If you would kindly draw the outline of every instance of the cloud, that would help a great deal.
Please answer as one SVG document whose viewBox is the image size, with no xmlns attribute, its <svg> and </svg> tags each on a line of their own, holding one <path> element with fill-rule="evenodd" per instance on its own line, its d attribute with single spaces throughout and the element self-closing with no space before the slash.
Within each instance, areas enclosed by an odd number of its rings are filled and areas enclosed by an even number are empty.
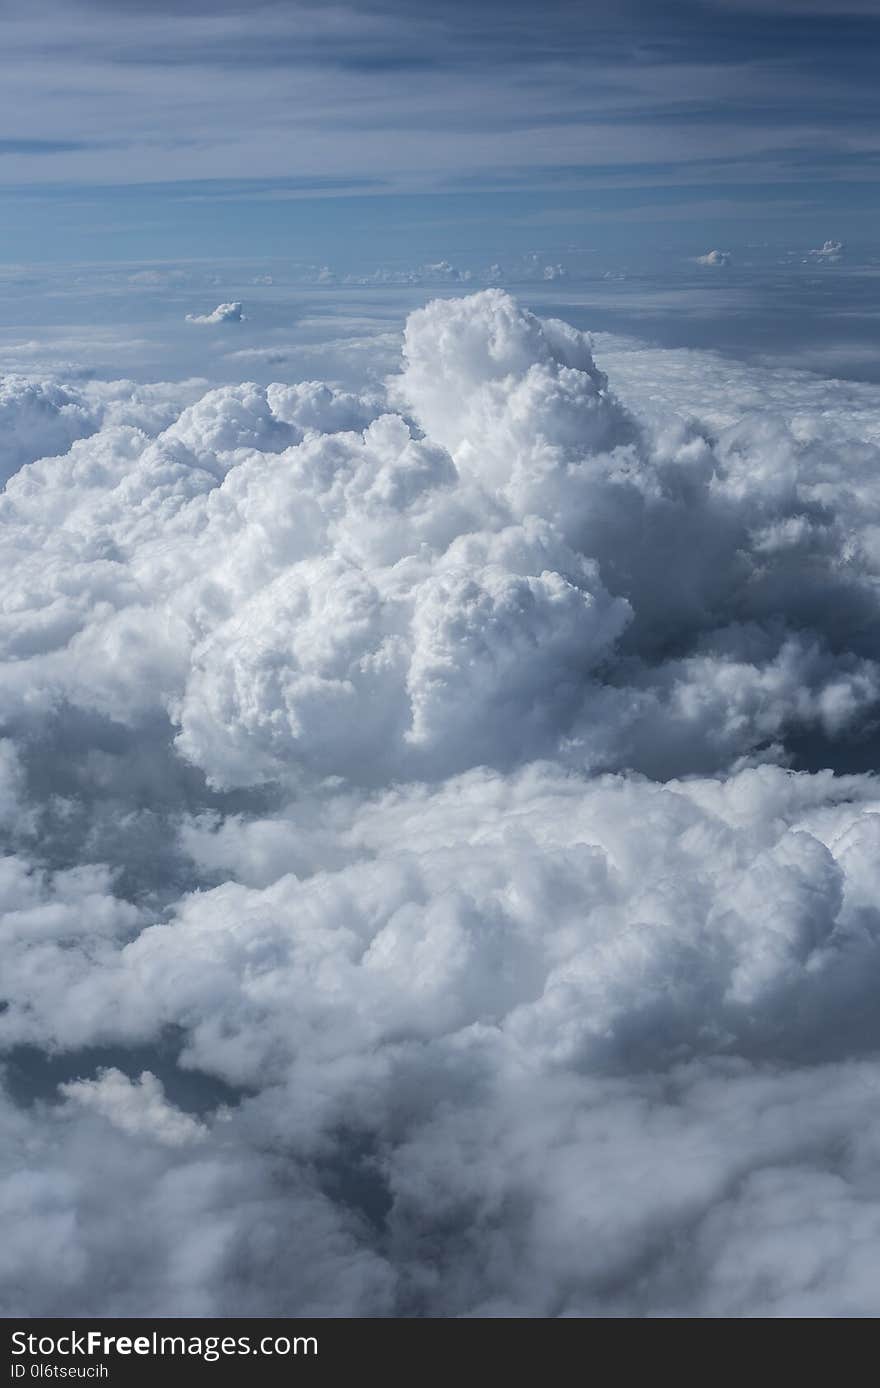
<svg viewBox="0 0 880 1388">
<path fill-rule="evenodd" d="M 212 325 L 224 323 L 238 323 L 244 321 L 243 306 L 240 302 L 221 303 L 210 313 L 202 315 L 186 314 L 186 322 L 203 325 Z"/>
<path fill-rule="evenodd" d="M 593 786 L 539 767 L 511 778 L 474 773 L 431 794 L 425 787 L 311 815 L 303 806 L 274 821 L 276 864 L 262 857 L 267 887 L 223 886 L 182 901 L 172 922 L 147 929 L 115 959 L 83 961 L 49 1002 L 56 966 L 47 952 L 30 1005 L 55 1034 L 89 1015 L 94 1036 L 148 1036 L 171 1018 L 186 1021 L 186 1061 L 257 1092 L 224 1118 L 183 1125 L 151 1084 L 114 1075 L 67 1085 L 66 1183 L 50 1207 L 67 1226 L 66 1257 L 78 1270 L 75 1286 L 24 1259 L 26 1305 L 166 1309 L 171 1301 L 220 1315 L 250 1275 L 245 1305 L 274 1309 L 282 1231 L 315 1241 L 309 1287 L 294 1275 L 285 1290 L 297 1306 L 340 1314 L 723 1314 L 864 1313 L 874 1290 L 853 1232 L 878 1216 L 865 1164 L 875 1136 L 863 1102 L 873 1085 L 873 1013 L 876 790 L 865 784 L 765 770 L 665 788 L 618 778 Z M 123 1205 L 136 1182 L 150 1223 L 148 1256 L 132 1258 L 147 1241 L 146 1221 L 130 1221 L 128 1254 L 91 1199 L 97 1150 L 104 1194 Z M 260 864 L 256 828 L 227 823 L 214 862 Z M 836 1248 L 834 1272 L 792 1254 L 809 1243 Z M 41 1219 L 42 1197 L 18 1185 L 16 1210 Z M 31 1136 L 31 1181 L 40 1180 L 52 1153 L 34 1162 L 39 1126 Z M 350 862 L 314 871 L 331 844 Z M 108 1264 L 119 1269 L 110 1301 L 103 1289 Z"/>
<path fill-rule="evenodd" d="M 16 374 L 0 377 L 0 484 L 4 482 L 26 464 L 44 457 L 66 454 L 72 443 L 95 434 L 104 426 L 127 425 L 155 430 L 171 423 L 184 403 L 198 393 L 200 385 L 184 382 L 171 385 L 138 385 L 132 382 L 88 382 L 80 385 L 60 384 L 52 379 L 34 380 Z"/>
<path fill-rule="evenodd" d="M 144 1071 L 135 1083 L 116 1068 L 100 1070 L 95 1080 L 79 1080 L 59 1085 L 59 1092 L 73 1105 L 92 1110 L 105 1118 L 113 1126 L 133 1137 L 144 1137 L 168 1146 L 180 1146 L 199 1141 L 205 1136 L 205 1128 L 189 1115 L 180 1111 L 167 1103 L 161 1082 L 150 1071 Z"/>
<path fill-rule="evenodd" d="M 713 249 L 702 255 L 696 257 L 697 263 L 706 266 L 720 268 L 726 267 L 732 263 L 732 254 L 728 251 Z"/>
<path fill-rule="evenodd" d="M 778 6 L 773 22 L 787 61 L 766 61 L 762 35 L 771 18 L 757 14 L 754 27 L 738 25 L 734 54 L 721 6 L 695 25 L 688 5 L 668 6 L 662 20 L 642 6 L 623 5 L 612 17 L 599 5 L 545 7 L 540 17 L 522 3 L 494 13 L 489 28 L 455 4 L 429 17 L 398 6 L 347 5 L 344 32 L 317 7 L 260 5 L 256 28 L 247 6 L 226 3 L 215 17 L 205 6 L 167 7 L 160 34 L 143 6 L 41 3 L 34 15 L 17 15 L 8 32 L 4 100 L 30 138 L 6 144 L 9 184 L 67 181 L 90 185 L 211 181 L 195 195 L 216 197 L 233 177 L 277 181 L 279 139 L 292 138 L 298 152 L 289 186 L 269 188 L 269 197 L 344 192 L 444 191 L 452 186 L 533 188 L 536 177 L 568 188 L 584 167 L 630 166 L 632 179 L 710 185 L 718 169 L 718 149 L 747 168 L 743 182 L 772 169 L 775 181 L 816 182 L 843 159 L 859 165 L 861 126 L 873 92 L 864 17 L 859 27 L 846 19 L 821 35 L 797 16 L 803 3 Z M 204 135 L 190 146 L 180 140 L 180 130 L 198 128 Z M 636 21 L 646 48 L 633 52 L 632 36 Z M 825 42 L 833 43 L 835 60 L 822 63 Z M 398 82 L 388 91 L 389 51 Z M 605 25 L 600 49 L 594 41 L 598 19 Z M 58 36 L 57 48 L 46 43 L 47 31 Z M 656 44 L 669 42 L 659 62 Z"/>
<path fill-rule="evenodd" d="M 15 385 L 10 398 L 23 450 L 2 495 L 0 822 L 4 968 L 0 1283 L 5 1314 L 637 1316 L 868 1315 L 874 1300 L 876 1090 L 880 791 L 873 773 L 880 685 L 876 391 L 720 363 L 709 356 L 620 347 L 532 314 L 498 288 L 431 302 L 408 317 L 399 369 L 384 385 L 350 392 L 318 381 L 260 386 Z"/>
<path fill-rule="evenodd" d="M 470 271 L 459 269 L 445 259 L 435 263 L 428 263 L 423 268 L 424 277 L 428 280 L 442 280 L 457 283 L 467 282 L 471 277 Z"/>
<path fill-rule="evenodd" d="M 844 246 L 842 242 L 834 239 L 827 239 L 822 246 L 809 252 L 810 256 L 821 263 L 832 264 L 838 263 L 842 260 L 844 252 Z"/>
<path fill-rule="evenodd" d="M 0 383 L 0 422 L 2 457 L 0 464 L 0 481 L 4 481 L 22 465 L 46 454 L 66 452 L 73 441 L 94 431 L 98 424 L 79 393 L 47 382 L 33 382 L 21 377 L 5 376 Z"/>
<path fill-rule="evenodd" d="M 344 284 L 350 286 L 407 286 L 444 284 L 465 285 L 472 280 L 471 270 L 458 268 L 446 259 L 442 260 L 404 268 L 380 267 L 368 274 L 338 274 L 326 264 L 312 272 L 312 277 L 317 284 Z"/>
</svg>

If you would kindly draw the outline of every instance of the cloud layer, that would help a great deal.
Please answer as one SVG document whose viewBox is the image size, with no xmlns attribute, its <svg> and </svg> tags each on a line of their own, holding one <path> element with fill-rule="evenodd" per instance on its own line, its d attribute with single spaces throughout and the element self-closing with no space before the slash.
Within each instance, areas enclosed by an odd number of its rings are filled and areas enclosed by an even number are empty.
<svg viewBox="0 0 880 1388">
<path fill-rule="evenodd" d="M 878 450 L 861 428 L 782 406 L 723 424 L 632 411 L 614 395 L 582 332 L 532 315 L 495 289 L 429 304 L 408 318 L 401 371 L 379 392 L 348 393 L 321 383 L 229 386 L 188 397 L 182 387 L 74 387 L 16 381 L 3 397 L 10 476 L 3 497 L 1 822 L 9 850 L 0 863 L 5 965 L 0 1037 L 9 1054 L 4 1105 L 5 1314 L 872 1315 L 878 1221 L 869 1097 L 877 1085 L 877 787 L 872 774 L 880 680 L 877 616 Z"/>
</svg>

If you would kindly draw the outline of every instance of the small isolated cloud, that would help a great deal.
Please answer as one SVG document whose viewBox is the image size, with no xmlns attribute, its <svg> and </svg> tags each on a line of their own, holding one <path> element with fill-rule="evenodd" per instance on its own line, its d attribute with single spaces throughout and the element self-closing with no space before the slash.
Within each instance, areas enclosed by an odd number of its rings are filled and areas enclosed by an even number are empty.
<svg viewBox="0 0 880 1388">
<path fill-rule="evenodd" d="M 835 264 L 841 261 L 844 251 L 844 245 L 840 240 L 827 239 L 821 247 L 810 250 L 809 255 L 816 261 L 827 264 Z"/>
<path fill-rule="evenodd" d="M 471 278 L 471 272 L 467 270 L 462 270 L 456 267 L 446 260 L 433 263 L 427 263 L 423 268 L 424 276 L 428 279 L 434 279 L 443 280 L 454 283 L 467 283 Z"/>
<path fill-rule="evenodd" d="M 567 279 L 567 270 L 560 264 L 549 264 L 544 267 L 543 272 L 543 279 L 546 281 L 555 281 Z"/>
<path fill-rule="evenodd" d="M 268 274 L 255 276 L 252 283 L 257 286 L 272 286 L 274 282 L 273 277 Z"/>
<path fill-rule="evenodd" d="M 226 323 L 238 323 L 244 321 L 243 306 L 241 302 L 220 303 L 211 313 L 202 315 L 186 314 L 186 321 L 197 325 L 212 325 Z"/>
<path fill-rule="evenodd" d="M 703 255 L 696 257 L 696 262 L 702 265 L 712 267 L 726 267 L 732 263 L 732 254 L 728 251 L 724 251 L 717 249 L 713 249 Z"/>
</svg>

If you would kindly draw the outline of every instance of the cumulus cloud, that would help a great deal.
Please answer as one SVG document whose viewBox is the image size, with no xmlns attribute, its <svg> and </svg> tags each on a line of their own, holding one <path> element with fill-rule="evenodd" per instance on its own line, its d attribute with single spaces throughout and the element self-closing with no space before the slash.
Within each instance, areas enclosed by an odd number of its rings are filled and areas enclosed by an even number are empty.
<svg viewBox="0 0 880 1388">
<path fill-rule="evenodd" d="M 461 270 L 445 259 L 438 262 L 429 263 L 424 266 L 424 273 L 426 278 L 443 280 L 456 283 L 468 282 L 471 278 L 471 272 L 467 270 Z"/>
<path fill-rule="evenodd" d="M 92 412 L 78 391 L 63 388 L 50 382 L 30 381 L 23 377 L 7 376 L 0 381 L 0 436 L 2 440 L 2 460 L 0 478 L 3 482 L 23 464 L 47 453 L 65 453 L 74 440 L 94 431 L 97 425 Z"/>
<path fill-rule="evenodd" d="M 63 384 L 51 379 L 29 379 L 17 374 L 0 377 L 0 485 L 26 464 L 47 456 L 66 454 L 73 442 L 94 434 L 104 426 L 126 424 L 155 431 L 174 421 L 182 406 L 203 392 L 204 382 L 185 382 L 155 386 L 124 381 Z"/>
<path fill-rule="evenodd" d="M 238 323 L 244 321 L 243 306 L 241 302 L 220 303 L 213 311 L 203 315 L 193 314 L 186 314 L 186 322 L 201 325 L 213 325 L 225 323 Z"/>
<path fill-rule="evenodd" d="M 179 1146 L 198 1141 L 206 1134 L 203 1126 L 190 1116 L 167 1102 L 161 1082 L 150 1071 L 144 1071 L 136 1082 L 115 1068 L 101 1069 L 94 1080 L 80 1080 L 60 1084 L 59 1091 L 72 1105 L 93 1110 L 121 1131 L 134 1137 L 145 1137 L 164 1145 Z"/>
<path fill-rule="evenodd" d="M 721 268 L 728 266 L 732 263 L 732 255 L 729 251 L 725 251 L 717 249 L 712 249 L 706 253 L 695 258 L 697 263 L 705 266 Z"/>
<path fill-rule="evenodd" d="M 844 245 L 840 240 L 827 239 L 820 248 L 813 249 L 808 253 L 816 260 L 828 264 L 837 264 L 843 259 Z"/>
<path fill-rule="evenodd" d="M 864 427 L 868 398 L 814 411 L 816 382 L 776 384 L 756 370 L 735 388 L 761 408 L 709 420 L 648 407 L 663 365 L 684 397 L 712 394 L 714 362 L 644 353 L 617 354 L 626 403 L 614 392 L 587 336 L 491 290 L 430 303 L 408 318 L 400 368 L 381 388 L 348 393 L 325 383 L 147 388 L 16 387 L 25 443 L 0 501 L 2 520 L 0 823 L 8 838 L 0 879 L 5 935 L 0 1041 L 9 1057 L 2 1105 L 3 1311 L 11 1314 L 634 1315 L 867 1315 L 875 1302 L 876 1130 L 864 1097 L 876 1088 L 880 791 L 872 773 L 880 692 L 878 443 Z"/>
</svg>

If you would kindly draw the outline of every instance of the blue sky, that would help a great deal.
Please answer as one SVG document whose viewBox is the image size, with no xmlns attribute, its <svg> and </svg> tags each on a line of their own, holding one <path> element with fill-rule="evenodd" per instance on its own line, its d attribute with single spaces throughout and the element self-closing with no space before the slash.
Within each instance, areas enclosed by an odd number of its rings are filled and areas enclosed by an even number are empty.
<svg viewBox="0 0 880 1388">
<path fill-rule="evenodd" d="M 260 256 L 331 260 L 343 269 L 441 256 L 520 256 L 534 246 L 579 248 L 640 265 L 721 245 L 803 251 L 833 236 L 870 258 L 876 226 L 880 131 L 875 63 L 880 22 L 878 0 L 679 0 L 675 3 L 549 3 L 340 4 L 67 0 L 63 3 L 3 4 L 0 100 L 0 262 L 85 261 Z"/>
</svg>

